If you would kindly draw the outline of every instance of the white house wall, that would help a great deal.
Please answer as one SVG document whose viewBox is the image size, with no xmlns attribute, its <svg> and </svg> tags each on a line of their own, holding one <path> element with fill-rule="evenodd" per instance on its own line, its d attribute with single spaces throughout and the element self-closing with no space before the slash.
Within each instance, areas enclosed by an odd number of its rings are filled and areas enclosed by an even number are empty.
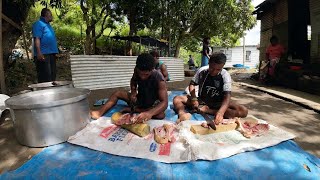
<svg viewBox="0 0 320 180">
<path fill-rule="evenodd" d="M 233 67 L 234 64 L 243 64 L 243 47 L 241 46 L 237 46 L 239 47 L 227 48 L 217 47 L 213 47 L 213 52 L 219 52 L 222 50 L 226 51 L 227 50 L 231 50 L 232 52 L 231 60 L 227 60 L 225 67 Z M 245 63 L 244 65 L 249 67 L 252 68 L 256 68 L 259 63 L 259 51 L 257 48 L 257 46 L 246 46 L 245 51 L 251 51 L 251 60 L 249 61 L 245 61 Z"/>
</svg>

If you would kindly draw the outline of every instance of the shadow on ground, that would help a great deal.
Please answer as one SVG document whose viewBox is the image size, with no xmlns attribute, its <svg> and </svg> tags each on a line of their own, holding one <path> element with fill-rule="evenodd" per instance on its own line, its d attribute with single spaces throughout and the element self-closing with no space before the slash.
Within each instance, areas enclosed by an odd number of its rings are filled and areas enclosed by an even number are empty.
<svg viewBox="0 0 320 180">
<path fill-rule="evenodd" d="M 271 124 L 281 128 L 290 132 L 296 135 L 295 141 L 305 150 L 319 157 L 320 157 L 320 150 L 319 146 L 320 142 L 319 132 L 320 128 L 320 114 L 293 103 L 276 98 L 266 93 L 265 93 L 241 86 L 241 87 L 234 86 L 234 90 L 232 96 L 234 100 L 241 104 L 245 105 L 249 110 L 249 114 L 253 115 L 259 118 L 267 121 Z"/>
</svg>

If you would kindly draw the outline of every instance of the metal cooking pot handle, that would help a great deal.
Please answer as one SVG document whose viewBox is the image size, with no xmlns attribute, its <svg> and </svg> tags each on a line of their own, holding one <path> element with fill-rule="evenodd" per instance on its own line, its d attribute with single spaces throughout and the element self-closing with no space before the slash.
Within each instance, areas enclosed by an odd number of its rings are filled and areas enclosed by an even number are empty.
<svg viewBox="0 0 320 180">
<path fill-rule="evenodd" d="M 0 113 L 1 118 L 0 116 L 0 125 L 5 122 L 6 116 L 7 118 L 9 114 L 11 118 L 13 121 L 12 116 L 12 114 L 10 110 L 9 109 L 5 109 L 2 113 L 1 115 Z"/>
</svg>

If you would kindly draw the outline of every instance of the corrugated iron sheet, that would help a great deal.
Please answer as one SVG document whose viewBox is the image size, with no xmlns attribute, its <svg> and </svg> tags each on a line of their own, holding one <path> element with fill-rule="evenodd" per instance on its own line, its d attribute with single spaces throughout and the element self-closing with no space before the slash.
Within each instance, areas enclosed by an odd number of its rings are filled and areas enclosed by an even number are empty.
<svg viewBox="0 0 320 180">
<path fill-rule="evenodd" d="M 75 87 L 80 88 L 96 89 L 100 89 L 120 87 L 125 87 L 130 85 L 130 80 L 132 76 L 137 56 L 121 56 L 99 55 L 73 55 L 70 57 L 71 61 L 71 65 L 72 79 Z M 170 81 L 184 81 L 184 67 L 183 60 L 175 58 L 164 57 L 159 59 L 164 62 L 167 66 L 168 71 L 170 75 Z"/>
</svg>

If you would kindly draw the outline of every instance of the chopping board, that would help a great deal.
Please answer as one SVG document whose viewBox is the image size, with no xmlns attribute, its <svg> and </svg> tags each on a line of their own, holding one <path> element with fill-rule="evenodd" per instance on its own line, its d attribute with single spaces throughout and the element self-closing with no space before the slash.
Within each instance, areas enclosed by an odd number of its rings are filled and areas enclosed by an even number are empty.
<svg viewBox="0 0 320 180">
<path fill-rule="evenodd" d="M 210 129 L 212 128 L 207 128 L 203 127 L 200 125 L 191 125 L 190 131 L 194 133 L 195 134 L 205 135 L 207 134 L 218 133 L 222 132 L 231 131 L 236 129 L 238 125 L 237 123 L 233 123 L 231 124 L 222 124 L 216 125 L 216 130 Z"/>
</svg>

